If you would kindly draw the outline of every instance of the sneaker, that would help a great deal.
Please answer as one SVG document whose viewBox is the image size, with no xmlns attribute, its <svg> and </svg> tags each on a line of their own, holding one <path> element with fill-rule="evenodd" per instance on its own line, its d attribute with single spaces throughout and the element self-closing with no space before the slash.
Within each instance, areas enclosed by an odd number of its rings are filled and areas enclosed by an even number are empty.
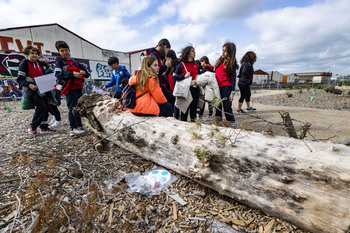
<svg viewBox="0 0 350 233">
<path fill-rule="evenodd" d="M 37 130 L 33 127 L 31 125 L 28 129 L 28 133 L 31 134 L 37 134 Z"/>
<path fill-rule="evenodd" d="M 239 114 L 244 115 L 247 113 L 241 109 L 242 110 L 237 110 L 238 115 Z"/>
<path fill-rule="evenodd" d="M 75 128 L 70 130 L 70 135 L 74 135 L 81 134 L 85 132 L 84 130 L 80 130 L 79 128 Z"/>
<path fill-rule="evenodd" d="M 54 127 L 62 126 L 62 121 L 56 121 L 54 122 L 49 126 Z"/>
<path fill-rule="evenodd" d="M 53 116 L 49 123 L 50 125 L 55 123 L 56 121 L 55 116 Z"/>
<path fill-rule="evenodd" d="M 88 130 L 85 126 L 81 126 L 76 128 L 85 132 L 85 131 L 89 131 Z"/>
<path fill-rule="evenodd" d="M 233 122 L 233 123 L 228 126 L 232 128 L 237 128 L 237 126 L 236 122 Z"/>
<path fill-rule="evenodd" d="M 249 107 L 251 108 L 247 108 L 247 112 L 257 111 L 256 110 L 256 108 Z"/>
<path fill-rule="evenodd" d="M 41 128 L 40 131 L 41 134 L 47 134 L 57 132 L 55 130 L 48 128 Z"/>
</svg>

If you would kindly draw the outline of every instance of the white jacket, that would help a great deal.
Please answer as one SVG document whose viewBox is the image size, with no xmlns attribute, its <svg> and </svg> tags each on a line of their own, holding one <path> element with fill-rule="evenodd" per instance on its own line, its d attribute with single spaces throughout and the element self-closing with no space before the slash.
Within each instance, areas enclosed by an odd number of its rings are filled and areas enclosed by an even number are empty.
<svg viewBox="0 0 350 233">
<path fill-rule="evenodd" d="M 221 99 L 220 94 L 219 86 L 218 85 L 215 74 L 216 73 L 208 71 L 204 73 L 199 75 L 196 80 L 198 86 L 203 87 L 204 89 L 204 97 L 205 101 L 211 102 L 216 99 L 217 100 Z"/>
</svg>

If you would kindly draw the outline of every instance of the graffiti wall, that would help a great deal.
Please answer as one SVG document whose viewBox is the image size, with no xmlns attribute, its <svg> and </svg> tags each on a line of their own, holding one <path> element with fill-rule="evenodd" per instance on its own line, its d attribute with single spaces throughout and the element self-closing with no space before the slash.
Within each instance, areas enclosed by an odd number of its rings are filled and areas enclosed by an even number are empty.
<svg viewBox="0 0 350 233">
<path fill-rule="evenodd" d="M 102 80 L 111 79 L 112 74 L 112 70 L 108 64 L 106 63 L 108 62 L 94 61 L 90 61 L 90 66 L 92 70 L 91 74 L 91 78 L 93 79 Z"/>
<path fill-rule="evenodd" d="M 22 95 L 21 90 L 20 90 L 18 85 L 15 80 L 18 74 L 18 68 L 21 61 L 27 57 L 23 54 L 12 52 L 0 52 L 0 98 L 20 98 Z"/>
</svg>

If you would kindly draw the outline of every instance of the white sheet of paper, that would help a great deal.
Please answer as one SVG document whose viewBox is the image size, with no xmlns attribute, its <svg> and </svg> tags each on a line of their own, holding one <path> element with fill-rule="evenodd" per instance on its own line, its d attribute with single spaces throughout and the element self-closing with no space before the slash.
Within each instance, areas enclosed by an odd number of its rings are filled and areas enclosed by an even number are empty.
<svg viewBox="0 0 350 233">
<path fill-rule="evenodd" d="M 54 73 L 51 73 L 46 75 L 40 76 L 35 78 L 35 81 L 37 85 L 40 92 L 40 93 L 44 93 L 53 90 L 56 83 L 56 78 Z"/>
<path fill-rule="evenodd" d="M 110 92 L 108 91 L 106 91 L 94 85 L 93 84 L 92 92 L 95 92 L 99 94 L 105 95 L 107 95 L 105 94 L 110 95 Z"/>
</svg>

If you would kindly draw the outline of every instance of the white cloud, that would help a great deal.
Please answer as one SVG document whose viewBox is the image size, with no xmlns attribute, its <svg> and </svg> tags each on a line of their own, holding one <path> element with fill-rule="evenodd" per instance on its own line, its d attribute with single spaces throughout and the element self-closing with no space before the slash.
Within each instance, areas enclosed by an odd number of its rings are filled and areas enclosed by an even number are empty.
<svg viewBox="0 0 350 233">
<path fill-rule="evenodd" d="M 90 0 L 59 1 L 29 0 L 23 1 L 21 0 L 12 0 L 8 1 L 0 1 L 0 28 L 35 25 L 53 23 L 57 23 L 70 30 L 101 47 L 110 49 L 121 48 L 132 40 L 138 35 L 138 31 L 129 27 L 123 20 L 136 15 L 148 8 L 150 4 L 151 0 L 112 0 L 108 1 Z"/>
<path fill-rule="evenodd" d="M 258 51 L 258 59 L 264 60 L 261 64 L 269 71 L 273 67 L 278 68 L 286 72 L 317 71 L 327 71 L 338 68 L 347 62 L 349 65 L 350 46 L 350 30 L 348 22 L 350 22 L 350 5 L 348 0 L 338 0 L 336 1 L 326 1 L 320 4 L 315 4 L 304 8 L 292 7 L 261 13 L 254 16 L 247 21 L 248 25 L 252 28 L 260 31 L 260 36 L 255 46 Z M 350 69 L 346 68 L 343 72 L 350 73 Z M 292 69 L 298 68 L 297 71 Z"/>
<path fill-rule="evenodd" d="M 192 1 L 184 0 L 173 0 L 168 2 L 161 5 L 158 9 L 156 14 L 150 17 L 150 19 L 146 25 L 151 25 L 156 23 L 170 18 L 174 16 L 174 15 L 178 15 L 179 22 L 204 23 L 210 24 L 218 22 L 225 19 L 229 19 L 238 18 L 247 15 L 260 5 L 260 0 L 190 0 Z"/>
</svg>

